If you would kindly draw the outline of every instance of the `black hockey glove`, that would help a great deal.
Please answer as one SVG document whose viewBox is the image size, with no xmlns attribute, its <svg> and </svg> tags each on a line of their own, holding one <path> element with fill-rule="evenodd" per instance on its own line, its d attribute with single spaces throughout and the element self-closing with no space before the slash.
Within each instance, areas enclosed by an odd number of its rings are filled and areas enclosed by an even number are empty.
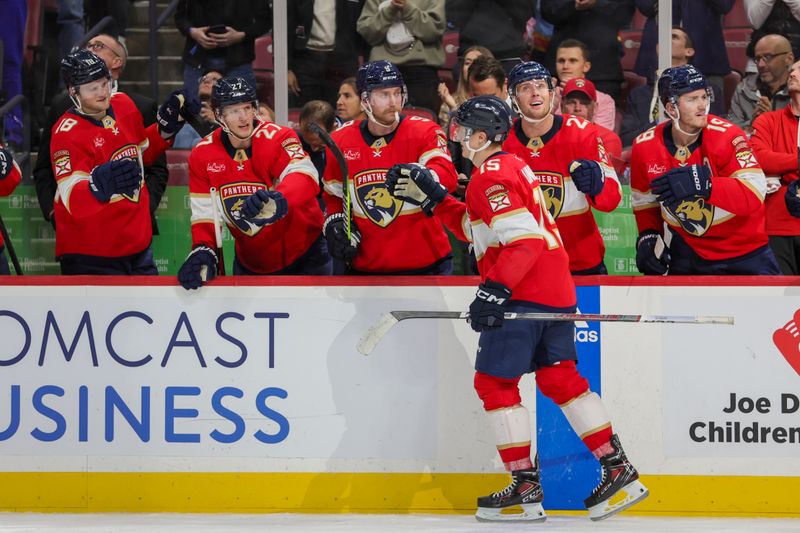
<svg viewBox="0 0 800 533">
<path fill-rule="evenodd" d="M 329 253 L 332 258 L 349 263 L 354 259 L 357 254 L 361 236 L 357 229 L 351 225 L 351 234 L 349 240 L 347 236 L 346 219 L 345 213 L 337 213 L 327 217 L 323 226 L 323 233 L 326 237 Z"/>
<path fill-rule="evenodd" d="M 89 189 L 99 202 L 108 202 L 113 194 L 133 195 L 141 184 L 141 168 L 137 162 L 126 158 L 105 163 L 93 169 L 89 182 Z"/>
<path fill-rule="evenodd" d="M 210 281 L 216 276 L 217 270 L 217 253 L 211 248 L 204 245 L 197 245 L 190 253 L 180 268 L 178 274 L 178 281 L 184 289 L 191 290 L 199 288 L 206 282 Z"/>
<path fill-rule="evenodd" d="M 507 304 L 513 292 L 503 284 L 487 279 L 485 282 L 479 285 L 475 298 L 469 308 L 469 315 L 468 322 L 474 331 L 480 332 L 501 327 L 504 320 L 504 308 Z"/>
<path fill-rule="evenodd" d="M 579 159 L 571 162 L 569 167 L 572 180 L 578 190 L 583 193 L 588 195 L 593 198 L 602 192 L 604 184 L 604 174 L 598 162 L 591 160 Z"/>
<path fill-rule="evenodd" d="M 790 183 L 787 188 L 785 195 L 785 200 L 788 212 L 795 217 L 800 217 L 800 178 Z"/>
<path fill-rule="evenodd" d="M 192 97 L 187 96 L 182 88 L 171 93 L 159 108 L 156 119 L 159 125 L 159 131 L 164 139 L 170 139 L 185 125 L 184 116 L 188 113 L 196 115 L 200 109 L 199 103 Z"/>
<path fill-rule="evenodd" d="M 712 185 L 711 172 L 706 166 L 694 164 L 689 166 L 674 168 L 651 182 L 651 188 L 658 201 L 668 206 L 675 206 L 688 197 L 698 196 L 706 199 L 710 198 Z"/>
<path fill-rule="evenodd" d="M 11 152 L 4 148 L 0 147 L 0 179 L 4 179 L 11 173 L 14 164 L 14 160 Z"/>
<path fill-rule="evenodd" d="M 445 197 L 448 191 L 435 178 L 432 172 L 421 164 L 415 163 L 408 164 L 397 164 L 390 168 L 387 174 L 386 185 L 390 195 L 421 207 L 427 216 L 433 216 L 433 210 Z"/>
<path fill-rule="evenodd" d="M 669 251 L 665 244 L 661 235 L 653 230 L 646 230 L 639 234 L 636 245 L 636 264 L 639 271 L 646 275 L 667 275 L 671 258 Z"/>
<path fill-rule="evenodd" d="M 271 224 L 283 218 L 288 212 L 288 204 L 283 194 L 278 191 L 268 191 L 261 188 L 245 200 L 240 212 L 243 218 L 259 226 Z"/>
</svg>

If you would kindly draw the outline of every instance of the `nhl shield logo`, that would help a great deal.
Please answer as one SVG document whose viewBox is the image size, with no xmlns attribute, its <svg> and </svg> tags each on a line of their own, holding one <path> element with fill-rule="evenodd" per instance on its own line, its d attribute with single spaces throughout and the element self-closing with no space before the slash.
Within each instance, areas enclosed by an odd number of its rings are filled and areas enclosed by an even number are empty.
<svg viewBox="0 0 800 533">
<path fill-rule="evenodd" d="M 128 144 L 119 149 L 111 156 L 110 160 L 112 161 L 116 160 L 131 159 L 139 165 L 142 179 L 144 175 L 144 171 L 140 156 L 139 148 L 133 144 Z M 140 186 L 136 188 L 132 194 L 119 194 L 123 197 L 138 204 L 141 190 L 141 180 L 140 182 Z"/>
<path fill-rule="evenodd" d="M 246 199 L 260 189 L 266 189 L 264 183 L 240 182 L 223 185 L 219 188 L 219 197 L 223 207 L 222 211 L 229 224 L 235 226 L 243 233 L 248 236 L 254 236 L 263 228 L 243 218 L 241 214 L 241 209 Z"/>
<path fill-rule="evenodd" d="M 558 216 L 562 209 L 564 201 L 564 188 L 563 177 L 561 174 L 544 171 L 535 171 L 536 176 L 539 180 L 541 189 L 545 199 L 547 208 L 554 219 Z"/>
<path fill-rule="evenodd" d="M 353 179 L 357 201 L 368 219 L 380 227 L 386 227 L 399 215 L 403 202 L 390 195 L 385 183 L 387 169 L 373 169 L 355 175 Z"/>
<path fill-rule="evenodd" d="M 714 206 L 707 203 L 702 197 L 694 197 L 681 201 L 674 209 L 669 206 L 665 206 L 670 213 L 677 219 L 683 229 L 688 233 L 695 236 L 701 236 L 706 233 L 711 226 L 714 218 Z"/>
</svg>

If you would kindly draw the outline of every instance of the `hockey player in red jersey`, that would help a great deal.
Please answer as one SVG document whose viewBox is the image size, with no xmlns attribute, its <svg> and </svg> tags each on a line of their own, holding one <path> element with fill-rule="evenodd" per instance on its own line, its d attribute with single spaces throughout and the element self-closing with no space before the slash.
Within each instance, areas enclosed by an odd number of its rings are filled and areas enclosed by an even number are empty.
<svg viewBox="0 0 800 533">
<path fill-rule="evenodd" d="M 184 105 L 181 90 L 172 93 L 158 111 L 157 123 L 145 129 L 141 114 L 127 95 L 120 93 L 111 94 L 110 85 L 111 75 L 105 63 L 89 50 L 79 50 L 65 57 L 61 63 L 61 72 L 74 107 L 67 111 L 53 126 L 50 155 L 58 185 L 54 208 L 56 224 L 56 253 L 63 274 L 157 274 L 151 251 L 152 227 L 149 209 L 149 194 L 142 177 L 142 165 L 148 165 L 166 149 L 183 123 L 180 113 Z"/>
<path fill-rule="evenodd" d="M 521 159 L 500 149 L 511 128 L 510 108 L 496 96 L 478 96 L 462 104 L 451 122 L 450 139 L 462 145 L 462 153 L 476 166 L 466 190 L 466 205 L 449 195 L 426 168 L 419 165 L 401 165 L 386 181 L 392 195 L 431 211 L 460 239 L 472 241 L 482 282 L 469 309 L 469 323 L 480 335 L 474 384 L 494 431 L 499 454 L 513 482 L 503 490 L 478 499 L 477 519 L 490 521 L 511 520 L 541 521 L 546 519 L 537 455 L 531 455 L 530 414 L 521 404 L 518 384 L 522 375 L 535 371 L 538 388 L 560 406 L 571 426 L 602 465 L 602 480 L 585 501 L 591 520 L 601 520 L 628 507 L 647 496 L 648 491 L 638 480 L 638 473 L 629 462 L 612 427 L 603 402 L 577 370 L 573 322 L 504 320 L 505 312 L 576 312 L 576 293 L 559 229 L 548 211 L 545 196 L 536 176 Z M 502 509 L 519 505 L 523 508 L 523 514 L 501 514 Z"/>
<path fill-rule="evenodd" d="M 241 77 L 227 77 L 217 81 L 212 91 L 211 103 L 217 122 L 222 126 L 197 143 L 189 157 L 192 242 L 194 247 L 177 274 L 180 282 L 185 289 L 196 289 L 218 273 L 215 232 L 215 210 L 226 224 L 235 240 L 234 275 L 294 274 L 313 275 L 330 275 L 331 260 L 321 233 L 323 214 L 316 198 L 319 189 L 317 172 L 292 129 L 259 120 L 255 88 Z"/>
<path fill-rule="evenodd" d="M 536 174 L 546 200 L 548 209 L 557 223 L 570 259 L 570 271 L 575 275 L 607 274 L 604 260 L 605 247 L 591 209 L 609 212 L 617 207 L 621 199 L 621 185 L 595 125 L 583 119 L 569 115 L 553 115 L 554 91 L 550 72 L 537 62 L 524 62 L 515 66 L 509 74 L 509 90 L 513 105 L 519 116 L 502 148 L 522 158 Z"/>
<path fill-rule="evenodd" d="M 4 147 L 0 146 L 0 197 L 9 196 L 14 190 L 21 180 L 21 172 L 16 162 L 14 161 L 12 153 Z M 0 275 L 8 275 L 10 272 L 8 261 L 4 253 L 5 246 L 2 234 L 0 234 Z"/>
<path fill-rule="evenodd" d="M 634 141 L 631 159 L 631 183 L 633 207 L 639 231 L 636 255 L 637 266 L 642 273 L 655 275 L 730 274 L 780 274 L 776 260 L 769 247 L 765 227 L 764 199 L 766 192 L 766 180 L 743 130 L 729 122 L 708 113 L 712 95 L 704 76 L 692 64 L 666 69 L 658 81 L 659 96 L 670 119 L 640 134 Z"/>
<path fill-rule="evenodd" d="M 419 206 L 391 197 L 386 190 L 387 171 L 397 163 L 418 163 L 427 167 L 435 178 L 449 190 L 455 189 L 457 177 L 448 152 L 446 137 L 437 124 L 425 118 L 399 114 L 407 99 L 407 91 L 399 70 L 386 60 L 364 64 L 357 73 L 357 87 L 367 119 L 348 122 L 331 135 L 347 161 L 349 172 L 349 191 L 343 193 L 343 178 L 333 155 L 328 152 L 324 181 L 324 198 L 328 209 L 324 230 L 331 256 L 349 264 L 348 273 L 377 274 L 452 274 L 452 254 L 448 238 L 440 223 L 421 210 Z M 349 240 L 347 228 L 348 214 L 344 210 L 343 194 L 351 195 L 352 227 Z"/>
</svg>

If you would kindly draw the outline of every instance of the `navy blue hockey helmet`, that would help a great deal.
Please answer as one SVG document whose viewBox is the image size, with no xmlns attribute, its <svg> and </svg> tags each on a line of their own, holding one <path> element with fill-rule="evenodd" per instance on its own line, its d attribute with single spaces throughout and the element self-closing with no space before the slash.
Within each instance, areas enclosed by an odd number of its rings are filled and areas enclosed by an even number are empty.
<svg viewBox="0 0 800 533">
<path fill-rule="evenodd" d="M 512 112 L 504 100 L 492 95 L 484 95 L 471 98 L 461 104 L 450 123 L 449 132 L 450 139 L 455 142 L 462 142 L 475 130 L 485 131 L 490 141 L 495 142 L 503 142 L 507 137 L 512 127 Z"/>
<path fill-rule="evenodd" d="M 530 61 L 519 63 L 513 67 L 508 76 L 508 87 L 511 95 L 516 97 L 516 86 L 521 83 L 531 80 L 540 79 L 546 79 L 549 91 L 553 89 L 552 76 L 547 68 L 537 62 Z"/>
<path fill-rule="evenodd" d="M 660 76 L 657 83 L 659 98 L 665 106 L 668 101 L 677 102 L 677 99 L 680 95 L 700 89 L 705 89 L 709 94 L 709 98 L 713 97 L 705 77 L 697 68 L 690 64 L 686 64 L 677 67 L 667 68 Z"/>
<path fill-rule="evenodd" d="M 80 86 L 103 78 L 111 79 L 111 74 L 109 69 L 103 60 L 91 51 L 83 49 L 69 54 L 62 59 L 60 65 L 60 70 L 62 78 L 67 88 Z"/>
<path fill-rule="evenodd" d="M 255 88 L 244 79 L 236 76 L 232 76 L 219 79 L 212 88 L 211 101 L 211 105 L 214 110 L 220 110 L 226 106 L 243 103 L 250 103 L 257 108 L 257 96 Z"/>
<path fill-rule="evenodd" d="M 397 67 L 386 59 L 366 63 L 358 69 L 356 80 L 356 88 L 360 96 L 364 98 L 371 90 L 394 87 L 400 87 L 405 97 L 407 90 L 402 75 Z"/>
</svg>

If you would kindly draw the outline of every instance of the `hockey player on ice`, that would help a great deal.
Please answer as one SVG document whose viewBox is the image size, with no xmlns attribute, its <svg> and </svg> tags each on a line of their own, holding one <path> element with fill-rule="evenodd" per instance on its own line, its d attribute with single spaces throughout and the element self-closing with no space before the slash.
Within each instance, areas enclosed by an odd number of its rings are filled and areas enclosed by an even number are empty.
<svg viewBox="0 0 800 533">
<path fill-rule="evenodd" d="M 548 210 L 538 179 L 524 161 L 500 149 L 511 128 L 510 110 L 503 101 L 493 96 L 478 96 L 461 104 L 450 126 L 450 139 L 461 144 L 463 154 L 476 166 L 466 190 L 466 204 L 448 195 L 429 170 L 421 166 L 390 170 L 387 186 L 392 195 L 409 203 L 427 206 L 459 239 L 472 241 L 482 282 L 469 309 L 469 323 L 480 335 L 474 384 L 495 433 L 498 452 L 513 481 L 504 489 L 478 499 L 477 519 L 490 521 L 511 520 L 542 521 L 547 518 L 542 506 L 544 500 L 537 455 L 532 454 L 530 415 L 522 405 L 518 385 L 522 375 L 535 371 L 538 388 L 557 404 L 592 454 L 601 462 L 602 480 L 584 501 L 592 520 L 601 520 L 642 500 L 649 494 L 625 454 L 600 397 L 594 393 L 576 368 L 577 358 L 574 341 L 574 322 L 504 320 L 504 312 L 576 312 L 576 291 L 569 269 L 569 258 L 554 220 Z M 504 514 L 502 510 L 521 505 L 522 514 Z"/>
<path fill-rule="evenodd" d="M 367 119 L 348 122 L 330 135 L 347 160 L 349 176 L 348 191 L 343 191 L 343 177 L 332 153 L 327 153 L 323 196 L 328 210 L 324 230 L 331 256 L 349 264 L 347 272 L 351 274 L 413 274 L 444 275 L 452 273 L 452 255 L 449 240 L 440 222 L 428 214 L 423 207 L 390 196 L 386 190 L 387 171 L 396 165 L 408 168 L 413 164 L 426 165 L 435 180 L 450 190 L 455 189 L 457 176 L 448 152 L 445 134 L 436 123 L 421 117 L 401 115 L 401 111 L 407 99 L 407 90 L 400 71 L 388 61 L 382 60 L 364 64 L 357 73 L 356 86 Z M 351 234 L 348 239 L 346 227 L 348 214 L 344 207 L 344 194 L 349 194 L 352 211 Z"/>
</svg>

